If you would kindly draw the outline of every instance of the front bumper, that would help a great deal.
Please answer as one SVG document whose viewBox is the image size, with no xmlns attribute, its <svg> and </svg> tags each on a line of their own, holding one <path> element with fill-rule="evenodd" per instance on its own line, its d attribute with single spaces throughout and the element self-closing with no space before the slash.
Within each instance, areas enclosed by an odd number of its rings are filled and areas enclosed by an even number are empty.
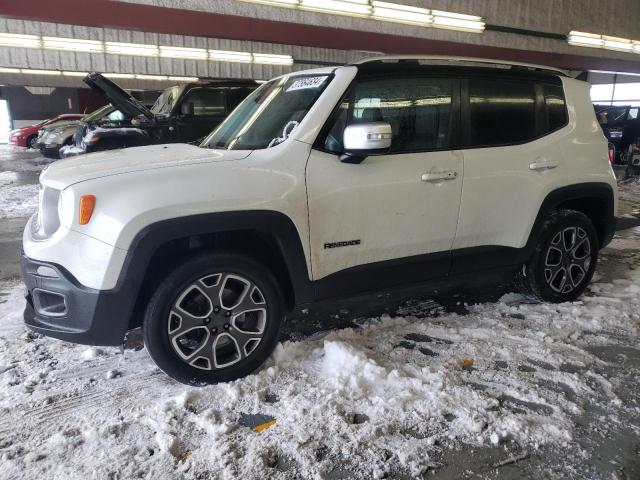
<svg viewBox="0 0 640 480">
<path fill-rule="evenodd" d="M 42 155 L 49 158 L 59 158 L 59 154 L 61 146 L 57 145 L 45 144 L 39 144 L 39 149 Z"/>
<path fill-rule="evenodd" d="M 29 328 L 44 335 L 71 342 L 89 345 L 112 346 L 121 345 L 128 326 L 128 318 L 123 313 L 122 295 L 115 290 L 106 291 L 93 289 L 83 286 L 67 271 L 59 265 L 32 260 L 23 254 L 21 263 L 23 278 L 26 288 L 26 306 L 24 312 L 24 321 Z"/>
<path fill-rule="evenodd" d="M 9 136 L 9 140 L 8 141 L 10 145 L 12 145 L 22 147 L 28 147 L 27 140 L 28 137 L 14 136 Z"/>
</svg>

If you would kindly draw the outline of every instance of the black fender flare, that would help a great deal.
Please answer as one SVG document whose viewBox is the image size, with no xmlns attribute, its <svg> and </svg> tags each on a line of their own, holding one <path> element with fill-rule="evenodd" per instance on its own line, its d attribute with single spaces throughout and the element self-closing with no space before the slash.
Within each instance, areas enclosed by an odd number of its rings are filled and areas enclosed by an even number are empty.
<svg viewBox="0 0 640 480">
<path fill-rule="evenodd" d="M 518 263 L 525 263 L 535 248 L 541 231 L 545 221 L 553 210 L 569 202 L 576 201 L 599 200 L 605 207 L 605 215 L 602 221 L 601 244 L 601 248 L 607 245 L 612 239 L 615 233 L 616 220 L 614 209 L 614 194 L 613 189 L 610 184 L 603 182 L 590 182 L 566 186 L 552 191 L 547 195 L 542 203 L 530 233 L 529 238 L 520 258 Z"/>
<path fill-rule="evenodd" d="M 202 235 L 243 231 L 257 231 L 271 238 L 284 260 L 293 289 L 295 304 L 304 303 L 313 300 L 313 290 L 301 239 L 293 222 L 288 216 L 279 212 L 256 210 L 201 214 L 164 220 L 149 225 L 140 231 L 133 240 L 127 254 L 116 284 L 109 297 L 117 296 L 119 307 L 113 305 L 108 308 L 121 310 L 114 318 L 122 318 L 124 322 L 123 334 L 132 317 L 147 272 L 150 266 L 151 260 L 160 247 L 172 241 Z"/>
</svg>

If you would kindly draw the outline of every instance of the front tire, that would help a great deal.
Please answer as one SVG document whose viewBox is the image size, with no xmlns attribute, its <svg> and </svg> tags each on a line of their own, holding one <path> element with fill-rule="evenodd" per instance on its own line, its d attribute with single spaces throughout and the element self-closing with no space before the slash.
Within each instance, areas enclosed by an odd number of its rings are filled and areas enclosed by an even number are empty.
<svg viewBox="0 0 640 480">
<path fill-rule="evenodd" d="M 593 276 L 597 262 L 599 246 L 599 240 L 593 224 L 587 216 L 579 212 L 570 210 L 558 210 L 553 212 L 544 223 L 537 246 L 531 259 L 518 274 L 517 283 L 524 293 L 532 294 L 540 300 L 556 303 L 574 301 L 584 293 Z"/>
<path fill-rule="evenodd" d="M 249 257 L 233 253 L 208 253 L 194 256 L 172 271 L 160 285 L 149 302 L 143 324 L 145 346 L 158 367 L 177 381 L 192 385 L 202 385 L 232 381 L 250 374 L 260 367 L 272 353 L 279 339 L 280 329 L 284 315 L 282 296 L 275 278 L 264 265 Z"/>
</svg>

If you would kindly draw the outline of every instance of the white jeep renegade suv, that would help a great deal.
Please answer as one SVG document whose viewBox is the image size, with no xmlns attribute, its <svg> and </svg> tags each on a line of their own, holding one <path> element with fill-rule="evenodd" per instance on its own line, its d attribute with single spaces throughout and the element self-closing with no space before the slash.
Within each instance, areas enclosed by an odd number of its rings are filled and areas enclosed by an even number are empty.
<svg viewBox="0 0 640 480">
<path fill-rule="evenodd" d="M 120 345 L 126 332 L 142 325 L 147 349 L 160 368 L 179 381 L 197 384 L 227 381 L 249 374 L 264 362 L 276 346 L 282 321 L 294 307 L 353 294 L 500 272 L 540 299 L 553 302 L 573 301 L 584 291 L 593 274 L 599 250 L 613 238 L 617 193 L 605 140 L 589 100 L 589 85 L 550 68 L 461 58 L 384 57 L 338 68 L 327 68 L 286 75 L 267 82 L 245 100 L 199 147 L 175 144 L 126 149 L 58 162 L 41 174 L 41 205 L 24 232 L 23 272 L 28 292 L 25 321 L 32 330 L 64 340 L 95 345 Z"/>
</svg>

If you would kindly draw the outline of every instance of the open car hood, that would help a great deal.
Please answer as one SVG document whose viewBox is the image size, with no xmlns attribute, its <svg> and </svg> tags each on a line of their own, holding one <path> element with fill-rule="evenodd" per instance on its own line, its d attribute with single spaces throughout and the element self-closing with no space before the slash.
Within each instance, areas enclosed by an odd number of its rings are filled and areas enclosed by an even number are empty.
<svg viewBox="0 0 640 480">
<path fill-rule="evenodd" d="M 143 115 L 152 120 L 155 116 L 151 111 L 141 103 L 116 84 L 98 73 L 90 73 L 83 80 L 89 87 L 102 93 L 108 100 L 111 104 L 126 115 L 132 117 Z"/>
</svg>

